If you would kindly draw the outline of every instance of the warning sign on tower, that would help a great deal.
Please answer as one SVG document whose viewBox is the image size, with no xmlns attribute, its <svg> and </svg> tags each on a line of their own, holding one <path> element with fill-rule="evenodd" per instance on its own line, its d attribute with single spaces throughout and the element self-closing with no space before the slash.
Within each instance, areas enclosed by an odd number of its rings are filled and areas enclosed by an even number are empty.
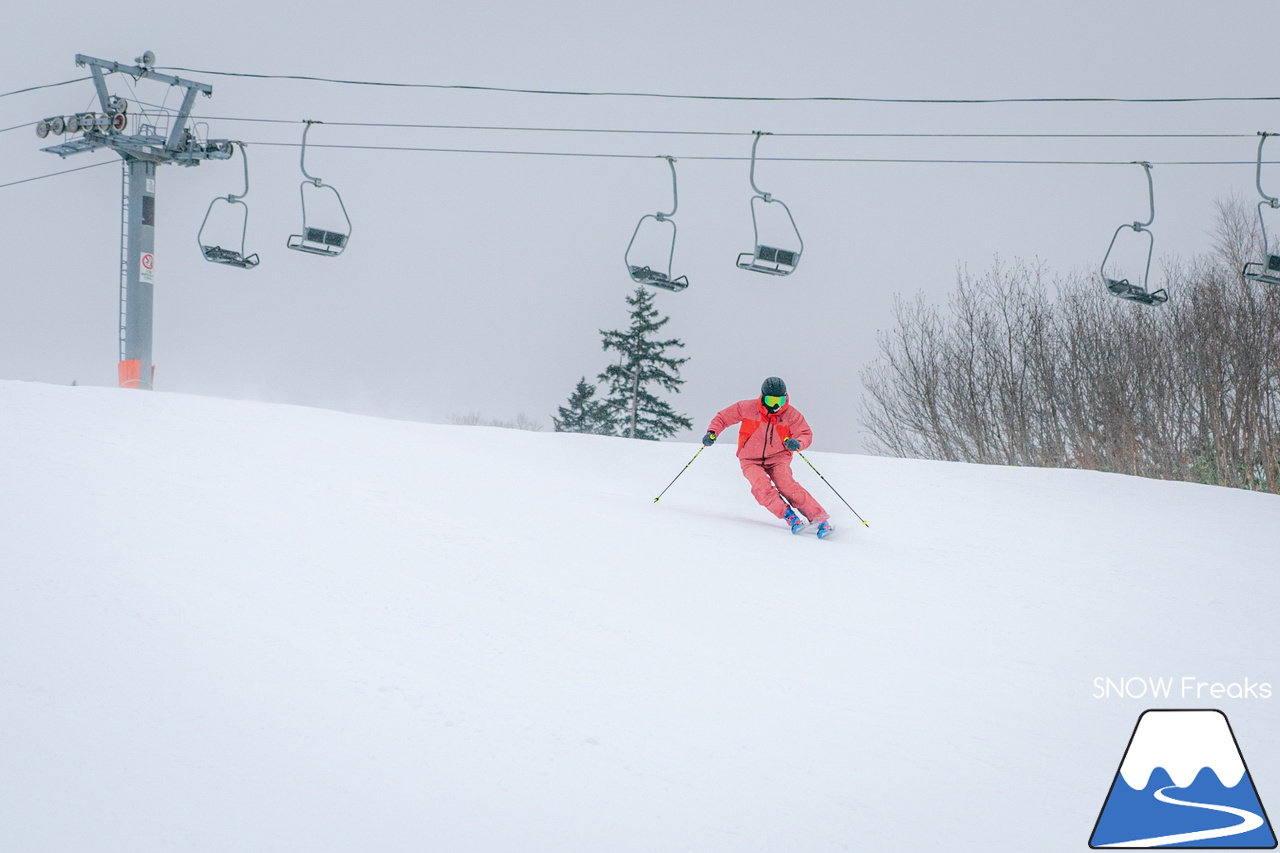
<svg viewBox="0 0 1280 853">
<path fill-rule="evenodd" d="M 150 253 L 143 253 L 141 257 L 139 272 L 139 281 L 145 283 L 154 284 L 154 255 Z"/>
</svg>

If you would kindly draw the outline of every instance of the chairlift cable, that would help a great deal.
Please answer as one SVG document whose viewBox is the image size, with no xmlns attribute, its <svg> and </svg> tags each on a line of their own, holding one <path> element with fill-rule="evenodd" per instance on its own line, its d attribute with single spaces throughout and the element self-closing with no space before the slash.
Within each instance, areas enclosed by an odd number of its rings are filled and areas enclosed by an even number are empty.
<svg viewBox="0 0 1280 853">
<path fill-rule="evenodd" d="M 750 131 L 698 131 L 586 128 L 563 128 L 520 126 L 462 125 L 413 123 L 338 121 L 325 121 L 330 126 L 346 127 L 486 131 L 542 132 L 561 133 L 612 134 L 678 135 L 697 136 L 750 136 Z M 214 116 L 191 116 L 206 121 L 222 121 L 287 124 L 301 124 L 303 120 Z"/>
<path fill-rule="evenodd" d="M 29 87 L 8 92 L 0 93 L 0 98 L 34 91 L 62 86 L 85 81 L 93 79 L 90 77 L 82 77 L 55 83 L 47 84 Z"/>
<path fill-rule="evenodd" d="M 769 162 L 880 164 L 933 165 L 1034 165 L 1057 166 L 1111 166 L 1132 165 L 1132 161 L 1005 160 L 877 158 L 824 158 L 778 157 L 757 158 Z M 444 153 L 608 159 L 652 159 L 654 155 L 583 152 L 563 152 L 359 145 L 324 144 L 308 143 L 309 147 L 352 150 L 393 151 L 432 153 Z M 1154 161 L 1149 161 L 1154 166 L 1236 166 L 1255 165 L 1256 161 Z M 0 189 L 102 166 L 116 161 L 105 162 L 68 169 L 0 184 Z M 677 159 L 714 162 L 747 162 L 750 157 L 701 155 L 676 157 Z M 274 142 L 245 142 L 249 144 L 266 147 L 299 147 L 296 143 Z M 1263 165 L 1280 165 L 1280 160 L 1263 161 Z"/>
<path fill-rule="evenodd" d="M 106 165 L 118 164 L 119 160 L 110 160 L 85 166 L 77 167 L 47 174 L 23 179 L 6 183 L 0 184 L 0 189 L 71 173 L 99 167 Z"/>
<path fill-rule="evenodd" d="M 1109 166 L 1132 165 L 1133 160 L 1029 160 L 995 159 L 798 157 L 773 156 L 756 158 L 762 162 L 905 164 L 979 165 L 1052 165 L 1075 166 Z M 308 143 L 308 147 L 333 149 L 498 155 L 566 157 L 653 160 L 654 154 L 544 151 L 346 144 L 328 143 Z M 1223 166 L 1254 165 L 1256 161 L 1218 160 L 1181 160 L 1161 161 L 1151 160 L 1151 165 L 1172 166 Z M 700 155 L 674 155 L 678 160 L 748 162 L 750 156 Z M 256 141 L 249 144 L 267 147 L 298 147 L 298 143 Z"/>
<path fill-rule="evenodd" d="M 168 66 L 157 70 L 216 76 L 271 80 L 282 80 L 393 88 L 476 91 L 502 93 L 593 97 L 629 97 L 686 100 L 766 102 L 835 102 L 942 105 L 1049 103 L 1134 103 L 1138 104 L 1232 102 L 1265 102 L 1280 101 L 1280 96 L 1223 96 L 1156 98 L 1092 97 L 971 98 L 967 99 L 923 98 L 887 98 L 852 96 L 752 96 L 663 93 L 557 90 L 454 84 L 434 84 L 355 80 L 305 75 L 234 72 Z"/>
<path fill-rule="evenodd" d="M 789 133 L 776 131 L 773 135 L 781 137 L 832 138 L 968 138 L 983 139 L 990 138 L 1013 139 L 1227 139 L 1250 138 L 1256 134 L 1242 133 L 1150 133 L 1146 134 L 1104 133 L 934 133 L 914 132 L 910 133 L 866 132 L 840 133 L 811 132 Z"/>
<path fill-rule="evenodd" d="M 1041 160 L 1019 159 L 794 157 L 771 156 L 757 159 L 774 162 L 931 165 L 1028 165 L 1051 166 L 1109 166 L 1132 165 L 1131 160 Z M 653 154 L 513 150 L 495 149 L 309 143 L 310 147 L 355 150 L 590 158 L 599 159 L 652 159 Z M 850 137 L 861 136 L 967 138 L 1239 138 L 1258 134 L 917 134 L 838 134 Z M 1257 160 L 1151 160 L 1153 166 L 1232 166 L 1259 165 Z M 527 128 L 533 131 L 628 133 L 662 133 L 712 136 L 712 132 L 658 131 L 568 128 Z M 96 167 L 107 162 L 69 169 L 0 184 L 0 189 Z M 745 162 L 751 158 L 742 156 L 688 155 L 677 159 L 701 161 Z M 207 117 L 197 117 L 209 121 L 219 120 L 294 124 L 305 123 L 299 120 Z M 404 125 L 408 127 L 437 127 L 441 129 L 489 130 L 508 129 L 488 126 Z M 248 143 L 265 147 L 298 147 L 298 143 L 260 141 Z M 387 126 L 350 122 L 325 122 L 332 125 L 347 126 Z M 819 136 L 824 134 L 775 133 L 776 136 Z M 0 133 L 31 126 L 34 122 L 1 129 Z M 714 135 L 739 136 L 750 132 L 714 132 Z M 1262 161 L 1262 165 L 1280 165 L 1280 160 Z"/>
<path fill-rule="evenodd" d="M 898 139 L 923 138 L 999 139 L 1253 139 L 1257 133 L 957 133 L 935 132 L 773 132 L 773 136 L 795 138 L 883 138 Z M 329 126 L 407 129 L 563 133 L 741 137 L 753 135 L 751 131 L 705 131 L 622 128 L 578 128 L 522 126 L 463 125 L 420 123 L 338 121 L 325 121 Z M 287 119 L 220 116 L 192 116 L 191 119 L 253 123 L 302 124 L 303 120 Z"/>
</svg>

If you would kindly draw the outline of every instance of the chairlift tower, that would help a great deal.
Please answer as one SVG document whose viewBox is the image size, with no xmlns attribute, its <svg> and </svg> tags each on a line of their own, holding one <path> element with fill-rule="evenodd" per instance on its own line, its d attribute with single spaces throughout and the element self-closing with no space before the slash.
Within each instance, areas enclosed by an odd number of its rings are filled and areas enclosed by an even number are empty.
<svg viewBox="0 0 1280 853">
<path fill-rule="evenodd" d="M 132 66 L 77 54 L 76 65 L 90 69 L 102 112 L 45 119 L 37 124 L 38 137 L 83 131 L 83 135 L 41 150 L 67 157 L 108 147 L 122 157 L 122 183 L 119 381 L 120 387 L 148 389 L 153 388 L 152 335 L 155 271 L 156 172 L 159 166 L 172 163 L 192 167 L 205 160 L 229 160 L 233 150 L 231 141 L 200 139 L 187 124 L 197 94 L 212 95 L 212 86 L 154 71 L 155 55 L 147 50 Z M 164 113 L 135 116 L 133 132 L 129 133 L 128 101 L 108 93 L 105 76 L 110 73 L 124 73 L 137 80 L 147 79 L 186 89 L 178 113 L 168 128 L 163 125 Z"/>
</svg>

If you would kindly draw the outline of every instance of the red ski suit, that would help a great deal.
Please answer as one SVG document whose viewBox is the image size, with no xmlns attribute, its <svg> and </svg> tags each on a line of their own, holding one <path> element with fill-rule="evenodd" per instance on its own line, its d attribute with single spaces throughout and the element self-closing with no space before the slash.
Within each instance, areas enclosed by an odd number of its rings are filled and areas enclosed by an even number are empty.
<svg viewBox="0 0 1280 853">
<path fill-rule="evenodd" d="M 751 484 L 751 492 L 758 502 L 779 518 L 784 517 L 788 502 L 813 523 L 828 520 L 828 513 L 794 478 L 790 467 L 792 455 L 783 445 L 785 438 L 795 438 L 803 450 L 812 443 L 812 432 L 803 415 L 787 403 L 771 414 L 759 398 L 740 401 L 722 410 L 711 421 L 708 430 L 718 435 L 728 427 L 741 422 L 737 453 L 744 475 Z"/>
</svg>

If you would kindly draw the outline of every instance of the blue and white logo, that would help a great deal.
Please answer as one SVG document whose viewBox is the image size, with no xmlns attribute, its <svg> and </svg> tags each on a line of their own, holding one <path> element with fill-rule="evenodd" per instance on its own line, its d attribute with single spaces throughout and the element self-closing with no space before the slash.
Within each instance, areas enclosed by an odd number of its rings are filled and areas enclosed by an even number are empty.
<svg viewBox="0 0 1280 853">
<path fill-rule="evenodd" d="M 1153 848 L 1174 847 L 1224 849 L 1273 849 L 1278 844 L 1225 714 L 1216 710 L 1147 710 L 1140 716 L 1092 834 L 1090 848 Z"/>
</svg>

